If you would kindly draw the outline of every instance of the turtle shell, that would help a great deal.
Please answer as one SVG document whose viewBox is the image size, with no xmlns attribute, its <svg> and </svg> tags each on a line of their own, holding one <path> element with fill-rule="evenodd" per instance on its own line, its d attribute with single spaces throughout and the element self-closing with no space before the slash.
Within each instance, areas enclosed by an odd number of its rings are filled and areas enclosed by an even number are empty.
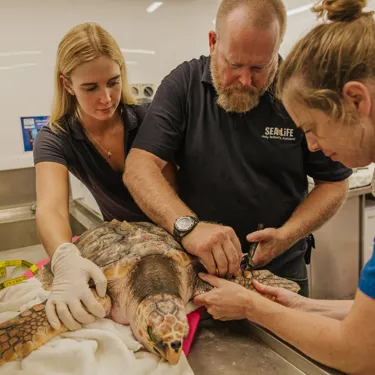
<svg viewBox="0 0 375 375">
<path fill-rule="evenodd" d="M 131 223 L 125 221 L 121 222 L 114 220 L 112 221 L 103 223 L 98 226 L 83 233 L 74 243 L 81 252 L 82 256 L 90 260 L 100 267 L 104 272 L 115 265 L 125 268 L 136 260 L 152 255 L 165 255 L 169 252 L 181 252 L 181 257 L 173 257 L 177 260 L 180 259 L 182 263 L 186 264 L 193 260 L 194 258 L 186 254 L 178 242 L 164 229 L 152 223 L 144 222 Z M 53 276 L 49 262 L 37 276 L 45 289 L 49 290 L 52 286 Z"/>
</svg>

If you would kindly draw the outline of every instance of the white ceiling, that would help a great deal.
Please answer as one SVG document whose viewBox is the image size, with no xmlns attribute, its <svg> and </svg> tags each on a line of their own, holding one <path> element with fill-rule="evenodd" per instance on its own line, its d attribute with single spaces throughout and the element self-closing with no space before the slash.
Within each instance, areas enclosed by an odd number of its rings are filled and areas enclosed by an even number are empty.
<svg viewBox="0 0 375 375">
<path fill-rule="evenodd" d="M 188 4 L 203 11 L 209 9 L 216 9 L 220 2 L 220 0 L 161 0 L 164 4 L 163 9 L 170 5 L 179 5 Z M 146 8 L 155 1 L 153 0 L 105 0 L 108 4 L 112 3 L 131 4 L 132 6 L 137 5 Z M 316 0 L 283 0 L 288 10 L 297 8 L 314 3 L 316 3 Z M 91 3 L 89 4 L 98 3 L 102 3 L 103 0 L 67 0 L 73 3 Z"/>
<path fill-rule="evenodd" d="M 175 4 L 190 4 L 198 8 L 199 7 L 210 5 L 215 7 L 219 5 L 220 0 L 162 0 L 165 6 Z M 284 0 L 287 10 L 289 10 L 305 6 L 317 2 L 314 0 Z M 154 0 L 112 0 L 114 1 L 118 1 L 132 3 L 137 2 L 138 4 L 142 4 L 146 7 L 151 4 Z"/>
<path fill-rule="evenodd" d="M 284 0 L 284 4 L 285 4 L 288 10 L 292 9 L 312 3 L 317 1 L 307 0 Z M 199 6 L 199 3 L 208 3 L 219 4 L 221 0 L 162 0 L 165 4 L 178 2 L 181 3 L 194 3 Z M 146 4 L 150 4 L 154 1 L 152 0 L 124 0 L 122 1 L 129 2 L 141 2 Z"/>
</svg>

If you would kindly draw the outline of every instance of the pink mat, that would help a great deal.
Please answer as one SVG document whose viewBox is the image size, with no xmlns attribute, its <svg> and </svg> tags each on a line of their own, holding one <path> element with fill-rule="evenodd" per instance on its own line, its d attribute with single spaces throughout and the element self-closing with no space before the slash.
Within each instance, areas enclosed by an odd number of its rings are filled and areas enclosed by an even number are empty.
<svg viewBox="0 0 375 375">
<path fill-rule="evenodd" d="M 189 327 L 189 333 L 183 344 L 183 352 L 184 352 L 186 356 L 188 356 L 193 340 L 199 324 L 201 317 L 201 316 L 205 309 L 203 306 L 187 315 Z"/>
<path fill-rule="evenodd" d="M 203 312 L 205 307 L 202 307 L 197 310 L 187 315 L 189 327 L 189 332 L 188 337 L 184 340 L 183 347 L 183 351 L 187 357 L 188 356 L 195 334 L 197 329 Z M 40 271 L 50 260 L 50 258 L 46 258 L 36 263 L 36 264 Z M 28 278 L 32 278 L 34 276 L 30 270 L 27 270 L 24 275 Z M 75 236 L 72 240 L 73 243 L 79 237 Z"/>
</svg>

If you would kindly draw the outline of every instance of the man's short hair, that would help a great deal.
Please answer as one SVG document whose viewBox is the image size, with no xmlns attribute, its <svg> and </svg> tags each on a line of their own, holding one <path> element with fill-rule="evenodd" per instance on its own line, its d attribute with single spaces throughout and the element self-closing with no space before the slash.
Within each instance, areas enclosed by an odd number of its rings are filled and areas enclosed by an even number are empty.
<svg viewBox="0 0 375 375">
<path fill-rule="evenodd" d="M 278 20 L 280 27 L 280 36 L 282 41 L 286 30 L 287 19 L 287 15 L 285 6 L 282 0 L 222 0 L 219 6 L 216 18 L 216 30 L 219 37 L 220 33 L 220 30 L 224 21 L 231 12 L 239 8 L 244 8 L 248 13 L 249 20 L 252 22 L 255 27 L 263 27 L 267 28 L 276 18 Z"/>
</svg>

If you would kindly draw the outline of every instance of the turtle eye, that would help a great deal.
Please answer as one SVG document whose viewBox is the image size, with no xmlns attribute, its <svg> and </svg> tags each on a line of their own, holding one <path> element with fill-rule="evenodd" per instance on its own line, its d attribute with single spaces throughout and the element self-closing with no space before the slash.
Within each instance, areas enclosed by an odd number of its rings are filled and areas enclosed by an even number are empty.
<svg viewBox="0 0 375 375">
<path fill-rule="evenodd" d="M 157 344 L 158 342 L 158 341 L 153 333 L 153 327 L 151 326 L 147 326 L 147 331 L 150 338 L 153 343 Z"/>
<path fill-rule="evenodd" d="M 160 351 L 165 352 L 166 346 L 166 344 L 164 344 L 163 340 L 158 340 L 154 334 L 153 333 L 153 328 L 152 326 L 148 326 L 147 329 L 148 334 L 151 340 L 155 345 L 154 349 L 156 349 L 159 353 L 161 355 Z"/>
</svg>

